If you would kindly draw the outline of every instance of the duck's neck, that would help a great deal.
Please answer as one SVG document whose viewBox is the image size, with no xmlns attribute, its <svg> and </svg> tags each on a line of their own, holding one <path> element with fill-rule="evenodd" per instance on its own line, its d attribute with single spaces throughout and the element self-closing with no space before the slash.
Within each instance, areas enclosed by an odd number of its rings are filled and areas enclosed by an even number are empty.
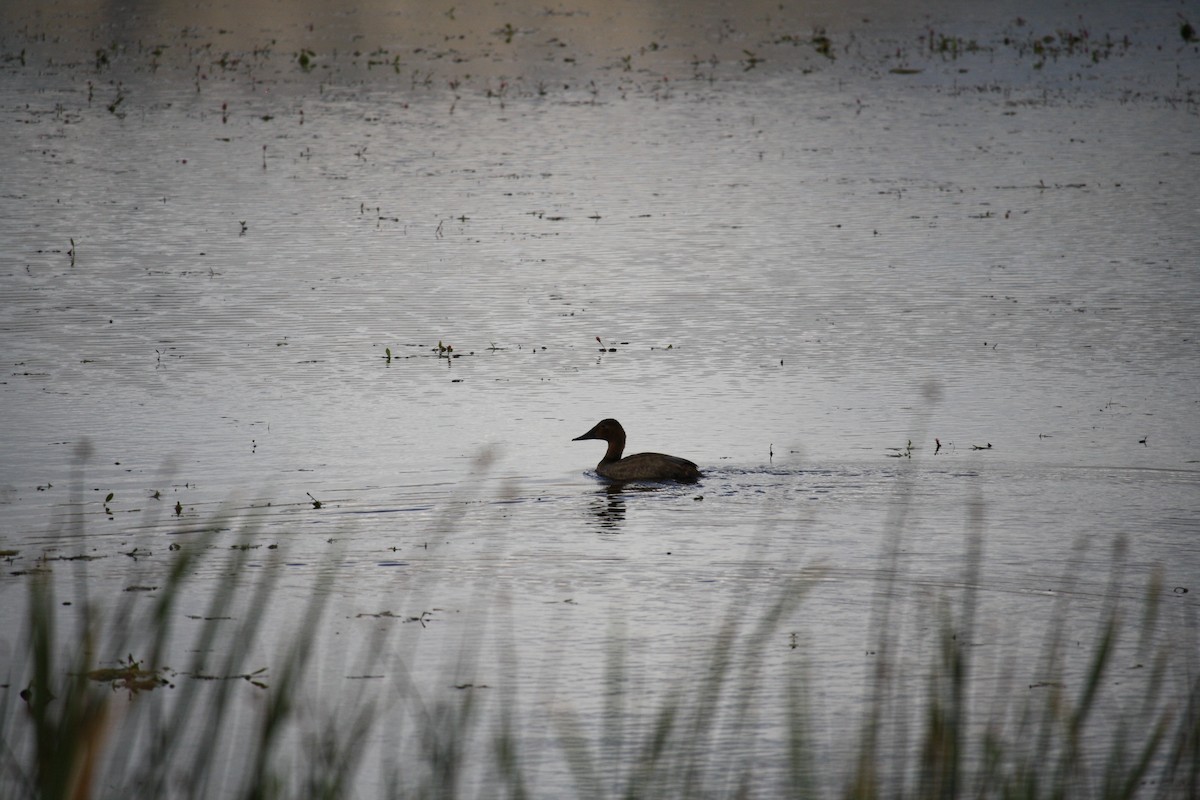
<svg viewBox="0 0 1200 800">
<path fill-rule="evenodd" d="M 600 463 L 609 463 L 619 461 L 622 457 L 623 452 L 625 445 L 625 439 L 624 435 L 618 435 L 607 440 L 608 445 L 607 450 Z"/>
</svg>

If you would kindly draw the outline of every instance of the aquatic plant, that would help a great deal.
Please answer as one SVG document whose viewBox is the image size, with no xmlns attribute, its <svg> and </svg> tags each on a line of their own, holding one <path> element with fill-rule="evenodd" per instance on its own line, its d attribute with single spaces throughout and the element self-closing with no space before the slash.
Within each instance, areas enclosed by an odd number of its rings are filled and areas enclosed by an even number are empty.
<svg viewBox="0 0 1200 800">
<path fill-rule="evenodd" d="M 1179 30 L 1181 38 L 1187 43 L 1192 43 L 1199 40 L 1195 27 L 1181 14 L 1179 14 L 1180 22 Z"/>
<path fill-rule="evenodd" d="M 834 60 L 835 56 L 832 49 L 832 41 L 828 36 L 824 28 L 814 28 L 811 36 L 810 41 L 816 51 L 830 60 Z"/>
<path fill-rule="evenodd" d="M 745 57 L 742 61 L 744 65 L 744 71 L 749 71 L 755 68 L 758 64 L 763 63 L 766 59 L 758 56 L 752 51 L 747 49 L 743 49 L 743 53 Z"/>
</svg>

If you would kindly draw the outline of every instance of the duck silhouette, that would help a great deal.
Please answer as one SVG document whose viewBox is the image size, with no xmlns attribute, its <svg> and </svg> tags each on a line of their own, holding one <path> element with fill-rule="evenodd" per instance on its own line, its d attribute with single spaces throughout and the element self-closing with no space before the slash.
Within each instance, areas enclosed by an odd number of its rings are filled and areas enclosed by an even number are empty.
<svg viewBox="0 0 1200 800">
<path fill-rule="evenodd" d="M 607 451 L 596 467 L 596 471 L 601 477 L 614 481 L 662 481 L 695 482 L 702 476 L 695 463 L 679 457 L 653 452 L 638 453 L 622 458 L 627 434 L 616 419 L 608 418 L 601 421 L 583 435 L 576 437 L 573 441 L 596 439 L 607 441 Z"/>
</svg>

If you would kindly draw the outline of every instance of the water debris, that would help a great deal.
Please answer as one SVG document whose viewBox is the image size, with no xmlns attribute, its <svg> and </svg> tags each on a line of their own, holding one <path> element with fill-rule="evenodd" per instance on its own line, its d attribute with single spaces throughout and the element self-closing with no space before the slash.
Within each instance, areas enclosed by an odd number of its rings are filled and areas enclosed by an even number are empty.
<svg viewBox="0 0 1200 800">
<path fill-rule="evenodd" d="M 383 611 L 374 613 L 368 612 L 361 612 L 356 614 L 356 618 L 362 618 L 367 617 L 379 619 L 399 619 L 403 623 L 411 623 L 415 622 L 420 624 L 422 628 L 426 628 L 426 621 L 432 620 L 433 615 L 432 611 L 423 611 L 417 616 L 397 614 L 389 610 Z"/>
<path fill-rule="evenodd" d="M 985 445 L 972 444 L 971 447 L 972 450 L 987 450 L 992 449 L 992 445 L 990 442 Z"/>
<path fill-rule="evenodd" d="M 1185 42 L 1190 43 L 1200 41 L 1195 28 L 1189 21 L 1180 14 L 1181 21 L 1179 30 L 1181 37 Z"/>
<path fill-rule="evenodd" d="M 322 502 L 314 497 L 311 493 L 305 492 L 310 499 L 314 509 L 320 509 L 322 506 Z"/>
<path fill-rule="evenodd" d="M 211 675 L 200 673 L 185 674 L 193 679 L 210 681 L 242 679 L 261 689 L 267 689 L 268 685 L 257 677 L 261 675 L 267 671 L 266 666 L 250 673 L 233 674 L 223 676 Z"/>
<path fill-rule="evenodd" d="M 118 84 L 117 94 L 113 101 L 107 106 L 107 110 L 112 114 L 120 119 L 125 118 L 125 113 L 119 110 L 121 105 L 124 101 L 125 97 L 119 85 Z"/>
<path fill-rule="evenodd" d="M 811 43 L 818 53 L 826 57 L 831 60 L 836 60 L 832 50 L 832 42 L 826 33 L 824 28 L 815 28 L 810 39 Z"/>
<path fill-rule="evenodd" d="M 140 661 L 135 661 L 131 654 L 126 662 L 115 668 L 101 668 L 92 670 L 86 673 L 87 678 L 98 683 L 110 683 L 113 690 L 124 689 L 134 694 L 140 691 L 149 691 L 171 683 L 163 675 L 168 668 L 143 669 Z"/>
</svg>

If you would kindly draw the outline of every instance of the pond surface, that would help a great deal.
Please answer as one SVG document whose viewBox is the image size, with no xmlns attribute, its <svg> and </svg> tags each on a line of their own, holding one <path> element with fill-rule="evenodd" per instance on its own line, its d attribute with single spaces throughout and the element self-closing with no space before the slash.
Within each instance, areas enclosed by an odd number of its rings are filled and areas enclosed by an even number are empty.
<svg viewBox="0 0 1200 800">
<path fill-rule="evenodd" d="M 754 624 L 780 595 L 804 594 L 750 660 L 768 697 L 803 664 L 821 753 L 845 765 L 882 641 L 923 680 L 937 647 L 939 603 L 976 598 L 972 632 L 984 701 L 1037 683 L 1047 632 L 1057 622 L 1089 653 L 1099 611 L 1118 600 L 1137 612 L 1149 590 L 1161 607 L 1149 637 L 1122 650 L 1115 669 L 1130 668 L 1160 646 L 1194 672 L 1200 543 L 1200 204 L 1200 53 L 1180 36 L 1180 5 L 1155 2 L 1030 11 L 1002 5 L 782 9 L 663 4 L 361 5 L 351 12 L 181 4 L 148 15 L 69 4 L 3 12 L 0 40 L 0 352 L 4 355 L 0 550 L 11 551 L 0 579 L 0 672 L 21 675 L 26 589 L 39 563 L 65 595 L 85 585 L 102 610 L 128 600 L 127 587 L 160 584 L 180 548 L 220 545 L 199 564 L 183 614 L 199 616 L 213 592 L 249 592 L 265 572 L 278 577 L 251 660 L 269 667 L 316 589 L 331 599 L 315 638 L 314 692 L 330 703 L 407 681 L 430 699 L 466 691 L 520 699 L 529 763 L 540 766 L 549 795 L 563 778 L 551 744 L 561 714 L 600 719 L 614 651 L 625 660 L 630 728 L 674 687 L 701 680 L 726 618 Z M 609 415 L 625 424 L 631 452 L 653 449 L 694 459 L 706 473 L 699 485 L 606 487 L 592 472 L 602 445 L 570 440 Z M 771 725 L 726 752 L 768 753 Z M 252 547 L 248 563 L 230 561 L 229 543 Z"/>
</svg>

